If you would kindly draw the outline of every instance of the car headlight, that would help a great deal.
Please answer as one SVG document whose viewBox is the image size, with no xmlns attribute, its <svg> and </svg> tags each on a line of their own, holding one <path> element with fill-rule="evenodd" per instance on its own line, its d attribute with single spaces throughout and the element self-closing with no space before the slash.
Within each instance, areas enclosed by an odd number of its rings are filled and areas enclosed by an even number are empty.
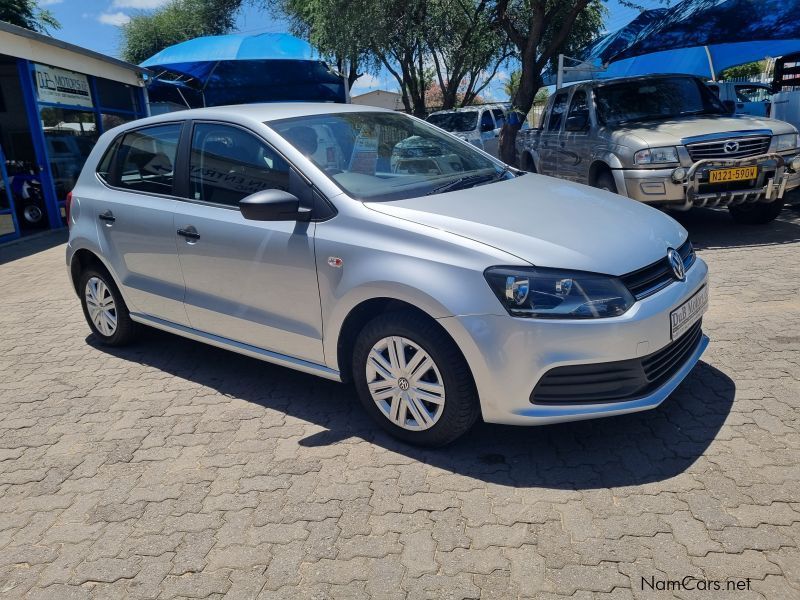
<svg viewBox="0 0 800 600">
<path fill-rule="evenodd" d="M 615 277 L 584 272 L 552 269 L 517 267 L 491 267 L 483 274 L 496 296 L 512 316 L 549 319 L 585 319 L 614 317 L 624 314 L 636 301 L 627 288 Z"/>
<path fill-rule="evenodd" d="M 640 150 L 634 154 L 634 162 L 637 164 L 649 164 L 672 163 L 679 162 L 677 147 L 659 147 Z"/>
<path fill-rule="evenodd" d="M 798 147 L 798 134 L 794 133 L 789 134 L 783 134 L 774 136 L 774 151 L 779 152 L 781 151 L 792 150 Z"/>
</svg>

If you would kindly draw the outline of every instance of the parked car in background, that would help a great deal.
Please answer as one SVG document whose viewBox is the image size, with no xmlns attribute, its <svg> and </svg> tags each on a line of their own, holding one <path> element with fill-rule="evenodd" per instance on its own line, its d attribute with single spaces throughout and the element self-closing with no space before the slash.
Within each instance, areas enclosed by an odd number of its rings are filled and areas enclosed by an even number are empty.
<svg viewBox="0 0 800 600">
<path fill-rule="evenodd" d="M 687 210 L 694 206 L 727 206 L 736 222 L 765 223 L 776 218 L 783 205 L 785 192 L 800 186 L 800 161 L 797 129 L 788 123 L 767 118 L 731 114 L 700 78 L 684 75 L 659 75 L 581 83 L 558 91 L 550 97 L 539 129 L 519 132 L 517 150 L 521 166 L 527 170 L 595 186 L 662 208 Z"/>
<path fill-rule="evenodd" d="M 427 121 L 459 137 L 494 156 L 499 157 L 499 138 L 500 130 L 511 114 L 510 105 L 506 104 L 489 104 L 435 112 L 428 116 Z M 522 122 L 523 128 L 527 129 L 527 124 L 523 115 L 516 113 L 512 116 Z"/>
<path fill-rule="evenodd" d="M 753 82 L 736 82 L 714 81 L 706 84 L 711 91 L 717 96 L 731 113 L 765 117 L 770 116 L 770 111 L 772 95 L 771 88 L 768 84 Z"/>
<path fill-rule="evenodd" d="M 612 194 L 515 170 L 436 127 L 403 114 L 364 106 L 301 103 L 221 107 L 186 111 L 136 121 L 103 134 L 88 160 L 69 201 L 68 271 L 91 331 L 101 344 L 120 345 L 131 341 L 142 324 L 333 380 L 353 381 L 365 410 L 391 434 L 414 444 L 444 445 L 466 432 L 480 416 L 487 422 L 535 425 L 616 415 L 654 408 L 664 401 L 693 368 L 709 342 L 700 329 L 708 295 L 706 264 L 695 254 L 685 229 L 665 214 Z M 461 166 L 450 172 L 391 168 L 396 147 L 413 138 L 415 147 L 434 146 Z M 330 133 L 339 151 L 319 154 L 315 132 Z"/>
</svg>

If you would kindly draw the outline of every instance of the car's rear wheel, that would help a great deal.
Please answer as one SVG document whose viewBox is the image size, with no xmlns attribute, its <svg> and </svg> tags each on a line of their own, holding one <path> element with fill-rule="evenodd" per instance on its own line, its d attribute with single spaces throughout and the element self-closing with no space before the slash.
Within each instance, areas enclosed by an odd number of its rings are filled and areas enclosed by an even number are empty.
<svg viewBox="0 0 800 600">
<path fill-rule="evenodd" d="M 128 309 L 118 289 L 109 275 L 99 269 L 89 268 L 81 274 L 78 287 L 82 306 L 85 317 L 95 337 L 104 345 L 115 346 L 125 345 L 135 339 L 138 329 L 137 325 L 130 317 Z"/>
<path fill-rule="evenodd" d="M 467 363 L 455 344 L 435 322 L 411 311 L 404 311 L 379 315 L 365 326 L 356 340 L 353 358 L 353 376 L 362 404 L 377 423 L 395 437 L 413 444 L 427 446 L 440 446 L 450 443 L 470 429 L 478 417 L 480 411 L 477 393 Z"/>
<path fill-rule="evenodd" d="M 760 202 L 730 206 L 729 211 L 734 221 L 740 224 L 766 224 L 776 219 L 783 208 L 785 202 L 783 198 L 769 203 L 760 203 Z"/>
</svg>

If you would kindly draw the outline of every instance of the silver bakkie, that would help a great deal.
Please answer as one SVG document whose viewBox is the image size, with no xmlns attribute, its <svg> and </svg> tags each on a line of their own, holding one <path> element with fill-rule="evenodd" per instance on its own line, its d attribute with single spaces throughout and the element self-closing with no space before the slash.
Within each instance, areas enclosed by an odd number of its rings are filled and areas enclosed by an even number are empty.
<svg viewBox="0 0 800 600">
<path fill-rule="evenodd" d="M 685 229 L 664 213 L 615 194 L 510 168 L 467 142 L 421 120 L 390 111 L 350 105 L 292 103 L 210 108 L 173 113 L 130 123 L 101 135 L 66 203 L 70 234 L 66 255 L 67 269 L 92 333 L 104 345 L 130 344 L 144 325 L 335 381 L 352 382 L 365 410 L 392 435 L 411 443 L 435 446 L 454 441 L 479 418 L 492 423 L 535 425 L 624 414 L 654 408 L 666 399 L 694 367 L 709 342 L 701 327 L 707 304 L 708 266 L 696 255 Z"/>
<path fill-rule="evenodd" d="M 519 132 L 517 148 L 520 164 L 526 170 L 587 184 L 621 194 L 642 202 L 674 210 L 687 210 L 693 207 L 727 206 L 736 221 L 746 223 L 766 223 L 776 218 L 782 207 L 784 194 L 800 185 L 800 161 L 797 129 L 789 123 L 764 117 L 733 115 L 701 79 L 685 75 L 657 75 L 586 82 L 556 91 L 549 99 L 539 128 Z"/>
</svg>

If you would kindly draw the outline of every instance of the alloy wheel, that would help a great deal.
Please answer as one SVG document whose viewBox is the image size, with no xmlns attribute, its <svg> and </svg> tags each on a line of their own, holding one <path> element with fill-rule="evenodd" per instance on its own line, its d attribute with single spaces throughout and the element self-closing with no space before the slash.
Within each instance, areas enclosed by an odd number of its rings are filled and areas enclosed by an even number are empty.
<svg viewBox="0 0 800 600">
<path fill-rule="evenodd" d="M 113 336 L 117 328 L 117 312 L 113 296 L 110 290 L 103 280 L 97 277 L 91 277 L 87 282 L 85 292 L 85 297 L 90 318 L 100 333 L 108 337 Z"/>
<path fill-rule="evenodd" d="M 387 419 L 403 429 L 414 431 L 423 431 L 434 426 L 443 413 L 445 401 L 445 390 L 443 380 L 438 368 L 429 354 L 412 340 L 399 336 L 381 338 L 372 348 L 367 357 L 366 372 L 367 385 L 372 399 Z"/>
</svg>

